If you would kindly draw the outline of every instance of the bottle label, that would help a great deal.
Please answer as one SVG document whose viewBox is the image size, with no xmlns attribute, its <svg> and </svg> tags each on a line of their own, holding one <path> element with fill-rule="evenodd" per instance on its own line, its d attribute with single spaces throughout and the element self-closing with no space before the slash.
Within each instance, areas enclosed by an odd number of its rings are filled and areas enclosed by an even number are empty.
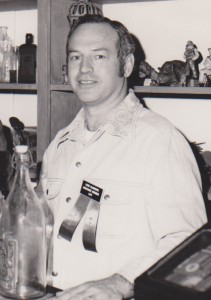
<svg viewBox="0 0 211 300">
<path fill-rule="evenodd" d="M 17 241 L 16 241 L 12 239 L 2 239 L 1 237 L 0 242 L 0 287 L 6 291 L 10 292 L 14 290 L 16 285 L 17 279 L 17 250 Z"/>
<path fill-rule="evenodd" d="M 35 63 L 34 54 L 32 53 L 33 54 L 27 53 L 23 53 L 21 57 L 21 66 L 23 75 L 28 76 L 33 76 L 35 71 Z"/>
</svg>

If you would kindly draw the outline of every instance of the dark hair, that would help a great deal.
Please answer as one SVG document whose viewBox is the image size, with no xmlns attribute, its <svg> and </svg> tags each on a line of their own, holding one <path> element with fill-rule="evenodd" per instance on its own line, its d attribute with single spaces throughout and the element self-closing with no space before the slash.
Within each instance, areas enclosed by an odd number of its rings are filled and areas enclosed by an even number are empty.
<svg viewBox="0 0 211 300">
<path fill-rule="evenodd" d="M 70 38 L 73 33 L 80 25 L 90 23 L 102 23 L 110 25 L 117 33 L 119 38 L 117 44 L 117 49 L 120 67 L 120 76 L 124 76 L 124 69 L 126 57 L 130 54 L 134 53 L 135 49 L 135 44 L 132 37 L 126 27 L 121 23 L 117 21 L 114 21 L 100 15 L 85 15 L 83 16 L 78 18 L 78 19 L 73 25 L 70 30 L 68 35 L 66 48 L 67 52 L 67 58 L 68 56 L 68 47 Z"/>
</svg>

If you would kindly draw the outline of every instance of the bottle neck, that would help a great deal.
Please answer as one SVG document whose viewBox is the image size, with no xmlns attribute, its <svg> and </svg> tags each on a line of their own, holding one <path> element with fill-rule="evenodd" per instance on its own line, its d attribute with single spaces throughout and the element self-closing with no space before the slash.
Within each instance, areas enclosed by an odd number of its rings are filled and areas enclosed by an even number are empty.
<svg viewBox="0 0 211 300">
<path fill-rule="evenodd" d="M 33 42 L 33 38 L 31 34 L 27 34 L 26 37 L 26 42 L 24 42 L 28 45 L 32 44 Z"/>
<path fill-rule="evenodd" d="M 25 152 L 27 153 L 15 153 L 15 157 L 14 160 L 13 165 L 16 170 L 16 174 L 20 181 L 26 177 L 27 181 L 29 180 L 29 169 L 31 165 L 31 158 L 29 154 L 29 152 Z"/>
<path fill-rule="evenodd" d="M 14 206 L 18 205 L 19 207 L 25 203 L 28 192 L 31 188 L 31 183 L 29 173 L 29 168 L 31 164 L 30 156 L 29 156 L 28 152 L 26 153 L 17 153 L 15 152 L 12 163 L 15 170 L 15 174 L 12 186 L 11 187 L 10 192 L 7 198 L 6 199 L 9 205 L 14 205 Z M 22 195 L 21 197 L 19 196 Z"/>
<path fill-rule="evenodd" d="M 18 165 L 24 165 L 24 166 L 29 168 L 31 164 L 31 158 L 29 154 L 29 152 L 24 152 L 26 153 L 15 153 L 15 161 L 14 163 Z"/>
</svg>

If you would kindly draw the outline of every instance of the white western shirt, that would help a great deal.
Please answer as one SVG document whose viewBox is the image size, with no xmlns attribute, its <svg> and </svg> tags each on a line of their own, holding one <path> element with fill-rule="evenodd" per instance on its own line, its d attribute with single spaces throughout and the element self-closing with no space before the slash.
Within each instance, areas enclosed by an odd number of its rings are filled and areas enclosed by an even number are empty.
<svg viewBox="0 0 211 300">
<path fill-rule="evenodd" d="M 54 215 L 53 253 L 52 257 L 53 273 L 52 279 L 53 285 L 64 289 L 87 281 L 100 279 L 119 272 L 131 282 L 160 258 L 207 221 L 204 204 L 201 193 L 201 183 L 199 171 L 191 149 L 182 134 L 166 119 L 143 107 L 132 91 L 94 134 L 90 141 L 86 142 L 85 133 L 85 118 L 83 108 L 78 114 L 73 122 L 59 132 L 48 148 L 43 159 L 43 167 L 40 184 L 46 194 L 51 209 Z M 58 232 L 62 222 L 73 207 L 78 198 L 83 179 L 103 189 L 96 238 L 97 253 L 85 250 L 82 242 L 83 220 L 79 223 L 71 242 L 59 237 Z"/>
</svg>

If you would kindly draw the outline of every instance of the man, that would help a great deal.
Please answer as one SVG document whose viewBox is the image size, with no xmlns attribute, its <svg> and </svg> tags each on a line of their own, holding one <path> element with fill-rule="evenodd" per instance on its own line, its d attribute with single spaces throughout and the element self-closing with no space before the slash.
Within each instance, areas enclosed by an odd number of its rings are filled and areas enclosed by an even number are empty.
<svg viewBox="0 0 211 300">
<path fill-rule="evenodd" d="M 40 185 L 45 193 L 54 216 L 53 248 L 51 255 L 52 269 L 51 284 L 64 290 L 55 297 L 64 300 L 89 299 L 111 299 L 118 300 L 133 297 L 133 280 L 184 239 L 206 222 L 206 215 L 201 192 L 200 175 L 192 153 L 185 139 L 166 119 L 144 108 L 131 90 L 127 96 L 127 79 L 133 70 L 134 60 L 134 44 L 126 28 L 121 24 L 99 16 L 86 16 L 81 18 L 71 31 L 68 38 L 68 77 L 73 90 L 82 104 L 82 109 L 70 125 L 59 132 L 48 148 L 44 156 Z"/>
</svg>

